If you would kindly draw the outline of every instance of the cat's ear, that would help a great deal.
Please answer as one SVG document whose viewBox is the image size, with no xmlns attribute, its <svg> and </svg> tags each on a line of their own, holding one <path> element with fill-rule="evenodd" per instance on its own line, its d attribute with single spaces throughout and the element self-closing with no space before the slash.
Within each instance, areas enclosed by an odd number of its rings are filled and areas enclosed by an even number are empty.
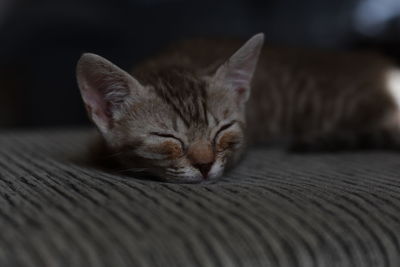
<svg viewBox="0 0 400 267">
<path fill-rule="evenodd" d="M 137 96 L 143 90 L 143 86 L 135 79 L 130 75 L 107 60 L 97 55 L 89 53 L 85 53 L 81 57 L 78 62 L 76 71 L 77 75 L 77 79 L 81 94 L 89 115 L 100 131 L 105 132 L 112 128 L 114 120 L 117 119 L 123 110 L 124 105 L 129 98 Z"/>
<path fill-rule="evenodd" d="M 250 86 L 257 64 L 264 40 L 264 33 L 260 33 L 253 36 L 222 65 L 218 69 L 214 77 L 218 83 L 221 83 L 224 87 L 228 87 L 233 93 L 237 94 L 237 100 L 239 104 L 243 104 L 248 100 L 250 93 Z"/>
</svg>

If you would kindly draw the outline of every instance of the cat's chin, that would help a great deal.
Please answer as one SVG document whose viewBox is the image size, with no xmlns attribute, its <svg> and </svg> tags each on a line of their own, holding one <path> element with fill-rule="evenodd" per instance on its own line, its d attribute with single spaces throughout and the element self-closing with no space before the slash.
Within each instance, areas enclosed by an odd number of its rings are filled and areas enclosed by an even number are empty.
<svg viewBox="0 0 400 267">
<path fill-rule="evenodd" d="M 198 176 L 186 177 L 167 177 L 161 178 L 162 181 L 170 183 L 181 184 L 211 184 L 216 182 L 220 176 L 210 176 L 209 178 L 205 179 L 203 176 L 199 175 Z"/>
<path fill-rule="evenodd" d="M 179 184 L 198 184 L 203 183 L 207 180 L 200 176 L 199 177 L 195 176 L 197 177 L 187 177 L 171 178 L 167 178 L 163 179 L 165 182 Z"/>
<path fill-rule="evenodd" d="M 187 180 L 183 179 L 177 180 L 164 180 L 165 182 L 177 184 L 211 184 L 216 183 L 218 179 L 203 179 L 203 178 L 200 180 L 193 180 L 189 179 Z"/>
</svg>

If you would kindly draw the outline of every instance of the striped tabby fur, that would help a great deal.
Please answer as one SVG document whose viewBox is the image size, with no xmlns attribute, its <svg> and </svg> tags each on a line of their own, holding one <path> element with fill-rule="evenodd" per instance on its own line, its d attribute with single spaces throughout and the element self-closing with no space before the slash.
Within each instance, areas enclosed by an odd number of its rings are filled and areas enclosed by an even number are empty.
<svg viewBox="0 0 400 267">
<path fill-rule="evenodd" d="M 103 58 L 92 54 L 84 54 L 78 64 L 77 73 L 79 86 L 90 117 L 98 127 L 105 141 L 107 151 L 127 170 L 148 172 L 170 182 L 196 182 L 213 181 L 222 175 L 223 171 L 237 161 L 243 152 L 246 143 L 270 143 L 279 140 L 289 140 L 293 148 L 304 150 L 373 147 L 395 148 L 398 144 L 399 115 L 397 102 L 388 77 L 396 71 L 392 63 L 379 55 L 367 53 L 348 53 L 313 51 L 279 47 L 263 46 L 263 35 L 259 33 L 242 46 L 240 41 L 230 40 L 194 40 L 181 42 L 155 57 L 138 65 L 131 76 Z"/>
</svg>

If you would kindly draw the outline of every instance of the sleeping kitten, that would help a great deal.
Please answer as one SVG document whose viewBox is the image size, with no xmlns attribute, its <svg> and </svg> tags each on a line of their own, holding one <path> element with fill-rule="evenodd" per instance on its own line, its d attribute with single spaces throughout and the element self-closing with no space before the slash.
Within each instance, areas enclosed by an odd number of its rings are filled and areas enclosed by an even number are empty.
<svg viewBox="0 0 400 267">
<path fill-rule="evenodd" d="M 364 144 L 393 146 L 397 144 L 400 118 L 400 72 L 388 60 L 372 54 L 362 54 L 330 53 L 263 46 L 264 34 L 257 34 L 240 47 L 240 42 L 224 40 L 193 40 L 180 43 L 154 58 L 138 66 L 131 75 L 100 56 L 88 53 L 83 55 L 77 64 L 77 80 L 89 115 L 104 139 L 108 153 L 123 167 L 135 171 L 145 171 L 169 182 L 195 183 L 216 180 L 230 166 L 234 165 L 242 154 L 247 141 L 252 143 L 269 142 L 282 137 L 289 138 L 295 147 L 309 149 L 349 147 L 360 147 Z"/>
</svg>

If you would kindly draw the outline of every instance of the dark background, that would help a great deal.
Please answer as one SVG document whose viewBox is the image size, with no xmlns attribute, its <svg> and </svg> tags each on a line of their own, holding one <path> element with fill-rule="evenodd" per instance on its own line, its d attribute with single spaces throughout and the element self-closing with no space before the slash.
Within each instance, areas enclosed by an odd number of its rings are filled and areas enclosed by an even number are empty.
<svg viewBox="0 0 400 267">
<path fill-rule="evenodd" d="M 173 40 L 198 36 L 236 36 L 246 38 L 257 32 L 265 32 L 267 42 L 301 46 L 340 49 L 373 49 L 378 50 L 396 59 L 400 59 L 400 0 L 332 0 L 328 1 L 316 0 L 303 1 L 295 0 L 233 0 L 211 1 L 159 0 L 46 0 L 0 0 L 0 128 L 15 127 L 21 128 L 81 125 L 88 124 L 76 83 L 74 69 L 79 56 L 84 52 L 92 52 L 100 54 L 123 68 L 128 68 Z"/>
</svg>

